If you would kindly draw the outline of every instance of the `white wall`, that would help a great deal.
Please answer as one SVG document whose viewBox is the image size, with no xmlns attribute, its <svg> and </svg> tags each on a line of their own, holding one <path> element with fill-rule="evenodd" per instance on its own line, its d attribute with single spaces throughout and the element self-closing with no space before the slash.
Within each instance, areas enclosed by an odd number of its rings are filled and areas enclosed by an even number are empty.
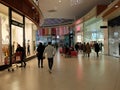
<svg viewBox="0 0 120 90">
<path fill-rule="evenodd" d="M 103 28 L 104 34 L 104 54 L 108 55 L 108 28 L 104 29 Z M 103 21 L 104 26 L 108 26 L 108 24 L 106 20 Z"/>
</svg>

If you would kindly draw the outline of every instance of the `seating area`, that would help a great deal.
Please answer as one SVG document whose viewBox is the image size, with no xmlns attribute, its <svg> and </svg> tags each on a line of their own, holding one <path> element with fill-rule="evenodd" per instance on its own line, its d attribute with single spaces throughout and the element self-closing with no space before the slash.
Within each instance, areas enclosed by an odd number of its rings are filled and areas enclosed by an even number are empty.
<svg viewBox="0 0 120 90">
<path fill-rule="evenodd" d="M 65 49 L 61 48 L 59 48 L 59 52 L 63 55 L 64 53 L 65 57 L 77 57 L 78 53 L 76 50 L 72 49 L 73 50 L 70 49 L 66 51 Z"/>
</svg>

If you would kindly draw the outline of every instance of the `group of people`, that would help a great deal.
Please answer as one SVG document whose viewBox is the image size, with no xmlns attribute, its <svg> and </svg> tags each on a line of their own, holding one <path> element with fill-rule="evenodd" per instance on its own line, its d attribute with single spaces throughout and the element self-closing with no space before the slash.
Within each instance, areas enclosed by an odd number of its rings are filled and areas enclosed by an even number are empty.
<svg viewBox="0 0 120 90">
<path fill-rule="evenodd" d="M 49 70 L 50 74 L 52 72 L 53 62 L 54 57 L 56 52 L 56 50 L 51 44 L 51 42 L 48 42 L 48 45 L 46 47 L 41 43 L 40 42 L 37 48 L 37 52 L 38 64 L 39 69 L 40 67 L 43 68 L 43 58 L 44 60 L 46 53 L 47 55 L 48 62 Z"/>
<path fill-rule="evenodd" d="M 37 48 L 37 53 L 38 65 L 39 69 L 40 67 L 43 68 L 43 60 L 47 54 L 48 63 L 49 69 L 50 74 L 52 72 L 53 62 L 54 57 L 56 52 L 56 48 L 55 50 L 54 46 L 52 46 L 51 42 L 48 42 L 48 45 L 46 47 L 40 42 Z M 19 43 L 17 46 L 16 53 L 19 52 L 21 52 L 22 56 L 21 54 L 21 67 L 26 67 L 25 56 L 25 50 L 22 46 L 21 47 Z"/>
<path fill-rule="evenodd" d="M 50 43 L 49 41 L 47 46 L 45 46 L 40 42 L 37 48 L 37 53 L 38 65 L 39 69 L 40 67 L 43 68 L 43 60 L 46 56 L 47 55 L 49 70 L 50 74 L 52 71 L 53 64 L 54 58 L 56 51 L 55 47 L 53 45 L 52 47 L 51 41 Z M 96 42 L 92 45 L 87 42 L 86 44 L 85 41 L 82 45 L 82 43 L 76 43 L 75 46 L 76 51 L 78 51 L 83 52 L 83 56 L 88 55 L 86 56 L 90 57 L 91 49 L 93 48 L 96 53 L 97 57 L 99 57 L 99 54 L 98 54 L 101 49 L 102 51 L 102 47 L 100 47 L 100 45 L 103 46 L 103 44 L 99 44 Z M 25 49 L 18 44 L 16 51 L 17 52 L 22 52 L 21 59 L 21 66 L 26 67 L 25 56 Z"/>
<path fill-rule="evenodd" d="M 91 49 L 94 49 L 95 53 L 96 51 L 96 56 L 99 57 L 99 51 L 102 51 L 102 48 L 103 44 L 102 43 L 94 42 L 94 44 L 89 44 L 89 42 L 85 43 L 86 42 L 83 43 L 79 42 L 81 43 L 77 42 L 75 45 L 75 48 L 77 52 L 79 51 L 84 53 L 83 54 L 84 57 L 87 53 L 88 57 L 90 57 Z"/>
</svg>

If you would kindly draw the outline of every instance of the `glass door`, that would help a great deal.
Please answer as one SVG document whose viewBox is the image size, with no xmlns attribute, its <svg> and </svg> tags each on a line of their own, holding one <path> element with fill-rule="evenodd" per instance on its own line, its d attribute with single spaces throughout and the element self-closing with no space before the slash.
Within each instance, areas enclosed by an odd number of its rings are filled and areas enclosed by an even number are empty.
<svg viewBox="0 0 120 90">
<path fill-rule="evenodd" d="M 11 32 L 12 36 L 12 41 L 11 39 L 12 47 L 12 53 L 15 53 L 17 46 L 17 44 L 20 44 L 23 48 L 23 28 L 13 25 L 12 25 L 11 29 L 12 27 L 11 31 L 13 32 Z"/>
</svg>

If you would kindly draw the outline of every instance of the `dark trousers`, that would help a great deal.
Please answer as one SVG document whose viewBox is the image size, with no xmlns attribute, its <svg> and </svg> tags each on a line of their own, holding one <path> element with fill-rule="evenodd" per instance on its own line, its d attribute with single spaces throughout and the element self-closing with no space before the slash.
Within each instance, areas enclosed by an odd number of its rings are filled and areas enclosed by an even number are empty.
<svg viewBox="0 0 120 90">
<path fill-rule="evenodd" d="M 38 58 L 38 67 L 40 67 L 40 63 L 42 68 L 43 66 L 43 58 Z"/>
<path fill-rule="evenodd" d="M 24 66 L 25 68 L 26 64 L 25 59 L 22 58 L 21 61 L 21 66 Z"/>
<path fill-rule="evenodd" d="M 53 62 L 53 58 L 48 58 L 48 65 L 50 70 L 52 70 Z"/>
<path fill-rule="evenodd" d="M 97 56 L 98 58 L 99 56 L 99 52 L 96 52 Z"/>
</svg>

